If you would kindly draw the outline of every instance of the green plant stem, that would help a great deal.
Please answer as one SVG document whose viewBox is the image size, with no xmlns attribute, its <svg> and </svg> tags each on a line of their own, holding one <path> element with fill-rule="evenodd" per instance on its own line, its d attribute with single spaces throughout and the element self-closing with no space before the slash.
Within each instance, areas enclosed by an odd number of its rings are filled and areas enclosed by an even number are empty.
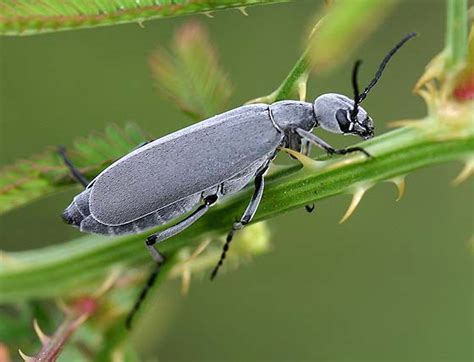
<svg viewBox="0 0 474 362">
<path fill-rule="evenodd" d="M 249 101 L 246 103 L 265 103 L 270 104 L 277 101 L 291 99 L 299 91 L 298 86 L 306 87 L 307 82 L 311 67 L 308 55 L 309 53 L 309 48 L 306 48 L 286 77 L 276 90 L 269 94 Z M 305 98 L 300 95 L 300 98 Z"/>
<path fill-rule="evenodd" d="M 309 74 L 310 68 L 310 64 L 308 56 L 308 49 L 306 49 L 297 61 L 286 78 L 285 79 L 275 92 L 274 97 L 274 101 L 278 101 L 288 99 L 292 96 L 291 95 L 297 91 L 297 86 L 302 83 L 302 82 L 306 84 Z"/>
<path fill-rule="evenodd" d="M 324 23 L 320 28 L 312 37 L 310 41 L 310 55 L 312 65 L 319 71 L 327 71 L 347 60 L 351 53 L 347 49 L 355 50 L 359 44 L 374 31 L 381 23 L 397 2 L 396 0 L 383 0 L 383 6 L 380 0 L 339 0 L 334 5 L 329 13 L 324 19 Z M 341 32 L 344 36 L 340 36 Z"/>
<path fill-rule="evenodd" d="M 465 62 L 467 51 L 468 25 L 468 13 L 467 15 L 468 5 L 467 0 L 447 0 L 447 15 L 446 40 L 446 47 L 448 58 L 446 65 L 447 69 L 452 69 Z"/>
<path fill-rule="evenodd" d="M 376 159 L 367 159 L 361 155 L 333 158 L 319 163 L 323 166 L 317 168 L 296 166 L 283 169 L 269 177 L 262 202 L 254 223 L 312 202 L 339 194 L 353 191 L 356 187 L 365 187 L 406 174 L 420 168 L 454 160 L 462 160 L 472 157 L 474 146 L 474 128 L 467 114 L 464 119 L 453 122 L 425 119 L 423 127 L 410 127 L 393 131 L 361 144 Z M 16 253 L 2 253 L 0 268 L 0 302 L 15 302 L 30 298 L 45 298 L 90 291 L 96 287 L 102 276 L 114 267 L 130 267 L 149 262 L 149 256 L 144 247 L 145 235 L 136 235 L 114 238 L 108 238 L 90 235 L 59 245 L 38 250 Z M 227 231 L 236 216 L 241 214 L 253 190 L 248 188 L 226 202 L 213 208 L 198 222 L 180 234 L 160 245 L 160 251 L 169 254 L 181 247 L 210 234 L 216 235 Z M 441 133 L 444 139 L 438 138 Z M 460 128 L 459 124 L 466 125 Z"/>
<path fill-rule="evenodd" d="M 356 48 L 362 41 L 374 31 L 383 19 L 395 5 L 396 0 L 385 0 L 383 7 L 378 0 L 341 0 L 329 8 L 328 14 L 319 21 L 313 28 L 307 46 L 287 76 L 275 91 L 267 95 L 249 101 L 248 103 L 257 103 L 262 102 L 270 104 L 277 101 L 294 98 L 298 92 L 300 99 L 304 99 L 307 80 L 310 72 L 313 68 L 319 72 L 327 71 L 342 63 Z"/>
<path fill-rule="evenodd" d="M 48 0 L 41 1 L 33 0 L 4 0 L 0 7 L 0 35 L 26 35 L 65 30 L 111 25 L 134 22 L 143 25 L 144 21 L 159 18 L 172 17 L 197 13 L 208 13 L 218 10 L 235 8 L 290 1 L 288 0 L 197 0 L 154 1 L 142 0 L 141 2 L 112 0 L 102 1 L 74 0 L 76 1 Z"/>
</svg>

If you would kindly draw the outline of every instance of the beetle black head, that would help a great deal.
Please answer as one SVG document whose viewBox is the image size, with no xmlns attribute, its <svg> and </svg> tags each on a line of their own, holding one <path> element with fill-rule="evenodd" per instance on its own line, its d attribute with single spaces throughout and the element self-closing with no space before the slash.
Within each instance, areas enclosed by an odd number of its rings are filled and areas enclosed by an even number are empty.
<svg viewBox="0 0 474 362">
<path fill-rule="evenodd" d="M 335 133 L 350 134 L 357 135 L 365 139 L 370 138 L 374 136 L 374 129 L 373 120 L 369 117 L 367 113 L 360 105 L 365 99 L 370 91 L 379 80 L 387 64 L 391 58 L 403 45 L 406 42 L 417 34 L 413 32 L 407 35 L 396 44 L 383 59 L 374 77 L 366 88 L 360 94 L 357 79 L 359 68 L 362 62 L 359 59 L 354 65 L 352 76 L 352 84 L 354 91 L 354 96 L 353 100 L 338 94 L 324 94 L 316 99 L 314 105 L 314 109 L 317 121 L 322 128 Z"/>
</svg>

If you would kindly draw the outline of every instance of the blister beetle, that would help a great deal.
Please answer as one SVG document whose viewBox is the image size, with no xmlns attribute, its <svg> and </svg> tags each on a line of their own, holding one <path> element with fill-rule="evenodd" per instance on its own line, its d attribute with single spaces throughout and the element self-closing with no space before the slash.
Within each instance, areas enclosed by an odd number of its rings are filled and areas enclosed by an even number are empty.
<svg viewBox="0 0 474 362">
<path fill-rule="evenodd" d="M 284 147 L 308 155 L 313 144 L 332 154 L 345 154 L 353 152 L 361 152 L 370 157 L 364 149 L 356 146 L 338 150 L 310 132 L 317 126 L 337 134 L 356 135 L 366 139 L 373 137 L 374 133 L 373 121 L 360 105 L 380 77 L 388 61 L 402 45 L 416 34 L 412 33 L 406 36 L 385 56 L 375 76 L 363 92 L 359 93 L 357 78 L 360 61 L 355 62 L 352 75 L 354 94 L 353 100 L 343 95 L 331 93 L 319 96 L 313 103 L 287 100 L 270 104 L 257 104 L 245 105 L 213 117 L 143 145 L 112 164 L 90 182 L 74 167 L 61 148 L 60 154 L 73 175 L 85 188 L 72 202 L 63 213 L 64 220 L 85 232 L 112 235 L 141 232 L 155 226 L 168 223 L 186 214 L 186 218 L 172 226 L 149 236 L 146 240 L 146 246 L 157 266 L 146 285 L 152 284 L 164 259 L 154 245 L 175 235 L 188 227 L 201 217 L 222 197 L 238 192 L 254 178 L 255 190 L 242 217 L 234 223 L 226 239 L 221 257 L 210 277 L 215 277 L 225 258 L 234 233 L 250 222 L 255 214 L 264 191 L 264 176 L 270 164 L 280 149 Z M 145 287 L 130 316 L 128 322 L 147 293 Z"/>
</svg>

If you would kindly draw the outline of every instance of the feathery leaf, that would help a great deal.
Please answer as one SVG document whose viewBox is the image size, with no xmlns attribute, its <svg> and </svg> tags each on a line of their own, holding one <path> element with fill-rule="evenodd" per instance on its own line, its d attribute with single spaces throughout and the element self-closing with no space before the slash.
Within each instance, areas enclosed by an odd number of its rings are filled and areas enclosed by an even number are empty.
<svg viewBox="0 0 474 362">
<path fill-rule="evenodd" d="M 60 158 L 56 149 L 50 148 L 41 154 L 26 160 L 21 160 L 10 166 L 0 169 L 0 214 L 4 213 L 22 205 L 40 198 L 75 182 L 70 175 L 68 170 Z M 106 129 L 106 136 L 93 134 L 89 137 L 77 140 L 69 150 L 68 154 L 77 166 L 87 177 L 91 178 L 116 159 L 129 152 L 146 139 L 134 124 L 129 124 L 122 131 L 113 125 Z"/>
<path fill-rule="evenodd" d="M 211 43 L 207 32 L 198 22 L 189 22 L 179 29 L 176 33 L 172 47 L 172 53 L 160 48 L 150 58 L 149 62 L 152 75 L 155 81 L 155 85 L 160 94 L 177 104 L 179 108 L 196 120 L 200 120 L 221 112 L 226 104 L 231 94 L 230 82 L 226 73 L 219 67 L 216 50 Z"/>
</svg>

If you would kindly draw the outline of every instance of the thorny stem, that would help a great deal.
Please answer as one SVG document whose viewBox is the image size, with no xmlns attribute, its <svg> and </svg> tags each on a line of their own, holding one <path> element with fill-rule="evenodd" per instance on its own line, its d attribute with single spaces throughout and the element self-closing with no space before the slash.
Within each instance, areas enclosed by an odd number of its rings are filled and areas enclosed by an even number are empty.
<svg viewBox="0 0 474 362">
<path fill-rule="evenodd" d="M 304 85 L 305 88 L 309 74 L 310 66 L 308 55 L 309 49 L 306 49 L 300 57 L 288 75 L 283 82 L 278 88 L 275 92 L 274 98 L 276 102 L 277 101 L 288 99 L 293 92 L 297 91 L 296 86 L 305 84 Z M 302 95 L 300 93 L 300 97 L 304 99 L 306 97 L 301 97 Z"/>
<path fill-rule="evenodd" d="M 298 91 L 300 100 L 304 101 L 306 94 L 306 84 L 310 73 L 309 48 L 306 48 L 287 76 L 274 92 L 268 95 L 253 99 L 247 102 L 248 104 L 255 103 L 265 103 L 270 104 L 281 100 L 290 99 Z"/>
<path fill-rule="evenodd" d="M 457 120 L 426 119 L 418 122 L 418 126 L 396 130 L 360 144 L 376 158 L 368 160 L 361 155 L 344 156 L 313 164 L 302 169 L 298 166 L 285 168 L 268 178 L 266 191 L 254 222 L 267 219 L 281 213 L 324 198 L 352 191 L 355 185 L 372 185 L 384 180 L 389 180 L 409 173 L 420 168 L 449 161 L 467 159 L 472 156 L 474 145 L 474 129 L 468 113 L 463 115 L 457 115 Z M 107 238 L 95 236 L 86 236 L 74 241 L 39 250 L 16 253 L 3 253 L 0 274 L 0 283 L 3 289 L 0 295 L 0 302 L 13 302 L 34 297 L 52 297 L 72 293 L 82 293 L 96 287 L 96 281 L 115 265 L 134 266 L 150 261 L 143 246 L 144 234 L 115 238 Z M 252 190 L 248 187 L 244 192 L 211 210 L 193 226 L 160 246 L 160 252 L 169 253 L 207 236 L 226 232 L 236 216 L 241 214 Z"/>
<path fill-rule="evenodd" d="M 250 6 L 285 2 L 290 0 L 187 0 L 159 1 L 155 4 L 141 5 L 139 1 L 107 1 L 105 5 L 100 6 L 100 2 L 94 2 L 79 0 L 69 2 L 60 0 L 39 1 L 4 1 L 0 3 L 0 35 L 28 35 L 72 29 L 87 28 L 136 22 L 142 27 L 144 22 L 153 19 L 171 17 L 198 13 L 209 14 L 214 11 L 235 8 L 240 9 Z"/>
<path fill-rule="evenodd" d="M 28 362 L 39 361 L 55 361 L 68 341 L 76 330 L 86 321 L 86 319 L 96 311 L 98 307 L 98 301 L 92 297 L 85 297 L 81 298 L 78 298 L 68 310 L 65 320 L 61 323 L 52 336 L 48 336 L 43 333 L 35 321 L 35 330 L 42 343 L 42 347 L 35 357 L 30 357 L 19 351 L 20 355 Z"/>
<path fill-rule="evenodd" d="M 356 1 L 340 0 L 334 4 L 330 1 L 325 1 L 330 10 L 312 29 L 305 49 L 290 72 L 277 89 L 268 95 L 251 100 L 247 103 L 257 103 L 261 102 L 270 104 L 279 100 L 292 99 L 297 92 L 300 100 L 305 100 L 306 92 L 306 84 L 310 73 L 313 68 L 320 73 L 336 66 L 350 54 L 347 50 L 349 46 L 353 51 L 359 43 L 374 30 L 384 17 L 393 7 L 395 0 L 384 0 L 384 7 L 380 6 L 380 2 L 376 0 L 360 0 Z"/>
<path fill-rule="evenodd" d="M 446 66 L 450 69 L 455 68 L 460 64 L 464 62 L 467 54 L 468 22 L 468 16 L 467 11 L 468 5 L 467 0 L 447 0 L 447 13 L 446 44 L 446 49 L 448 58 Z"/>
<path fill-rule="evenodd" d="M 363 147 L 377 158 L 368 162 L 359 156 L 353 156 L 321 162 L 322 167 L 299 170 L 297 166 L 283 169 L 268 179 L 266 192 L 260 209 L 254 221 L 262 220 L 283 212 L 320 199 L 351 191 L 355 185 L 368 185 L 381 181 L 399 177 L 419 168 L 452 160 L 469 159 L 474 148 L 474 131 L 469 117 L 465 115 L 456 121 L 440 119 L 441 115 L 433 114 L 433 118 L 418 122 L 422 127 L 407 128 L 391 132 L 364 143 Z M 66 294 L 74 290 L 79 293 L 89 290 L 96 284 L 90 283 L 118 264 L 127 265 L 137 265 L 149 260 L 142 246 L 143 235 L 134 235 L 112 239 L 107 239 L 94 236 L 87 236 L 75 241 L 36 251 L 2 254 L 2 264 L 0 270 L 0 281 L 5 291 L 0 296 L 1 302 L 14 302 L 25 298 L 38 297 L 52 297 Z M 196 241 L 206 235 L 224 232 L 232 222 L 234 217 L 240 213 L 248 198 L 250 190 L 247 190 L 220 206 L 209 212 L 200 222 L 162 246 L 162 252 L 171 252 L 192 241 Z M 301 57 L 279 89 L 284 91 L 294 88 L 295 83 L 304 73 L 307 66 L 306 51 Z M 462 36 L 458 34 L 455 38 L 459 40 Z M 439 135 L 443 135 L 443 139 L 439 139 Z"/>
</svg>

